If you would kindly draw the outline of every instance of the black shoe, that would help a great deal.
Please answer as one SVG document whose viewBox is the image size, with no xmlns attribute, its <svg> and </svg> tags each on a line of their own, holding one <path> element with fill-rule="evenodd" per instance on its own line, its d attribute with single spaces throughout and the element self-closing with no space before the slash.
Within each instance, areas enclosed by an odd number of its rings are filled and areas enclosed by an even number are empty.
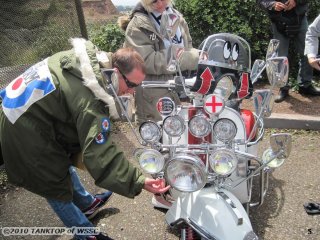
<svg viewBox="0 0 320 240">
<path fill-rule="evenodd" d="M 275 99 L 275 102 L 278 103 L 279 103 L 285 100 L 289 95 L 289 89 L 280 89 L 279 94 Z"/>
<path fill-rule="evenodd" d="M 100 235 L 95 235 L 86 237 L 86 240 L 113 240 L 113 239 L 101 233 L 98 234 Z"/>
<path fill-rule="evenodd" d="M 94 202 L 86 209 L 82 210 L 82 211 L 89 220 L 90 220 L 98 213 L 99 209 L 105 205 L 110 199 L 112 195 L 112 193 L 111 191 L 107 191 L 105 192 L 100 194 L 96 194 L 94 200 Z"/>
<path fill-rule="evenodd" d="M 302 94 L 307 95 L 320 96 L 320 89 L 312 85 L 307 86 L 309 87 L 299 87 L 299 93 Z"/>
<path fill-rule="evenodd" d="M 304 206 L 306 212 L 310 215 L 316 214 L 320 214 L 320 204 L 312 202 L 308 202 L 310 203 L 305 203 Z"/>
</svg>

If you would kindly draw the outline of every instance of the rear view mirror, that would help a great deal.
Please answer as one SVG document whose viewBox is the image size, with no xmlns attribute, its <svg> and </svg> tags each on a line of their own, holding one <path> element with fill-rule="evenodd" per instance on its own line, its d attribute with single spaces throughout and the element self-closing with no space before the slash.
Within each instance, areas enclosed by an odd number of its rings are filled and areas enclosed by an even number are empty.
<svg viewBox="0 0 320 240">
<path fill-rule="evenodd" d="M 253 85 L 258 79 L 262 72 L 265 68 L 265 61 L 263 60 L 258 59 L 256 60 L 255 60 L 254 64 L 253 64 L 250 76 L 250 78 Z"/>
<path fill-rule="evenodd" d="M 131 96 L 124 95 L 126 96 L 119 96 L 119 99 L 121 103 L 123 108 L 125 111 L 130 120 L 133 121 L 133 100 Z M 120 103 L 116 102 L 116 104 L 117 110 L 122 121 L 127 121 L 125 114 L 125 113 L 122 112 L 120 106 L 117 105 L 120 104 Z"/>
<path fill-rule="evenodd" d="M 291 135 L 286 133 L 281 133 L 279 134 L 275 134 L 271 135 L 270 139 L 270 143 L 271 147 L 265 151 L 264 152 L 262 157 L 263 159 L 264 164 L 272 168 L 276 168 L 281 166 L 284 163 L 285 159 L 289 157 L 291 150 L 292 142 Z"/>
<path fill-rule="evenodd" d="M 170 44 L 168 48 L 167 49 L 167 60 L 166 58 L 167 66 L 167 70 L 171 72 L 175 72 L 177 70 L 177 66 L 176 65 L 177 63 L 176 58 L 177 60 L 178 47 L 173 44 L 172 45 L 172 40 L 176 34 L 178 28 L 180 23 L 180 19 L 179 15 L 175 13 L 171 13 L 165 10 L 162 14 L 160 25 L 160 34 L 170 42 Z"/>
<path fill-rule="evenodd" d="M 280 87 L 280 88 L 285 86 L 288 80 L 289 64 L 287 57 L 277 57 L 273 58 L 267 59 L 266 68 L 268 78 L 271 86 Z"/>
<path fill-rule="evenodd" d="M 281 151 L 282 152 L 281 156 L 285 158 L 289 157 L 290 153 L 291 153 L 292 141 L 291 135 L 287 133 L 278 133 L 280 134 L 275 134 L 271 135 L 270 139 L 270 143 L 272 151 L 277 154 Z"/>
<path fill-rule="evenodd" d="M 103 79 L 102 84 L 103 82 L 103 87 L 106 89 L 108 89 L 107 85 L 112 84 L 117 90 L 118 86 L 118 73 L 117 75 L 114 69 L 111 69 L 101 68 L 101 74 Z"/>
<path fill-rule="evenodd" d="M 176 63 L 176 58 L 174 45 L 170 45 L 167 50 L 166 62 L 167 66 L 167 70 L 171 72 L 175 72 L 177 70 Z"/>
<path fill-rule="evenodd" d="M 180 23 L 180 18 L 178 14 L 174 13 L 170 13 L 166 11 L 164 11 L 161 17 L 160 28 L 160 34 L 164 37 L 171 41 L 171 40 L 175 35 Z"/>
<path fill-rule="evenodd" d="M 266 60 L 270 59 L 268 58 L 273 58 L 278 56 L 278 51 L 280 43 L 280 41 L 276 39 L 271 39 L 269 43 L 266 55 Z"/>
<path fill-rule="evenodd" d="M 264 107 L 263 109 L 262 116 L 264 117 L 268 117 L 271 115 L 274 102 L 274 96 L 270 89 L 265 90 L 265 89 L 263 90 L 258 90 L 254 92 L 254 96 L 253 98 L 255 110 L 256 113 L 259 117 L 262 107 Z"/>
</svg>

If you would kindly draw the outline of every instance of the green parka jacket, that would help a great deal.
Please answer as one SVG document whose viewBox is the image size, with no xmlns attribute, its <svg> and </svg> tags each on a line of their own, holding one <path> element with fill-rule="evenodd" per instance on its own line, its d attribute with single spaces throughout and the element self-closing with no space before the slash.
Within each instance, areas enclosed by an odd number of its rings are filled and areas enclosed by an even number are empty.
<svg viewBox="0 0 320 240">
<path fill-rule="evenodd" d="M 96 50 L 93 44 L 82 39 L 74 39 L 74 46 L 72 50 L 58 53 L 48 58 L 48 66 L 56 89 L 31 105 L 14 123 L 10 122 L 2 109 L 0 113 L 0 138 L 3 157 L 9 181 L 46 198 L 67 201 L 72 200 L 71 180 L 68 169 L 73 164 L 69 156 L 82 152 L 84 165 L 94 179 L 96 185 L 114 192 L 131 198 L 140 193 L 143 187 L 145 178 L 139 170 L 126 160 L 123 152 L 119 150 L 112 139 L 109 116 L 114 109 L 110 100 L 111 96 L 106 94 L 101 85 L 101 77 L 99 64 L 96 54 Z"/>
</svg>

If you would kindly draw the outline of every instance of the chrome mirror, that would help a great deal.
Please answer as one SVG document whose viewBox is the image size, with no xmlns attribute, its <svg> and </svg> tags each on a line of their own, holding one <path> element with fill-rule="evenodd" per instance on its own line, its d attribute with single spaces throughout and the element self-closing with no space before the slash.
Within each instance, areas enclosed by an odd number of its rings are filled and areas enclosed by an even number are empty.
<svg viewBox="0 0 320 240">
<path fill-rule="evenodd" d="M 177 63 L 176 60 L 176 53 L 175 48 L 173 44 L 172 44 L 168 47 L 167 52 L 167 56 L 166 60 L 167 66 L 167 70 L 171 72 L 175 72 L 177 70 L 176 63 Z"/>
<path fill-rule="evenodd" d="M 120 113 L 122 114 L 120 116 L 122 121 L 126 121 L 126 113 L 128 117 L 132 122 L 133 120 L 133 100 L 131 96 L 119 96 L 119 99 L 125 112 L 121 111 L 121 109 L 118 102 L 116 102 L 116 106 L 119 114 Z"/>
<path fill-rule="evenodd" d="M 102 82 L 103 86 L 109 95 L 114 95 L 114 94 L 111 90 L 110 86 L 112 85 L 116 93 L 118 92 L 119 87 L 119 83 L 118 74 L 114 71 L 116 70 L 112 69 L 101 68 L 101 73 L 103 80 Z"/>
<path fill-rule="evenodd" d="M 290 134 L 286 133 L 278 133 L 280 134 L 275 134 L 271 135 L 270 140 L 270 142 L 271 148 L 274 153 L 279 153 L 281 150 L 282 154 L 281 155 L 286 158 L 289 157 L 291 150 L 292 142 L 292 138 Z"/>
<path fill-rule="evenodd" d="M 289 64 L 287 57 L 277 57 L 273 58 L 267 59 L 266 68 L 266 70 L 268 78 L 270 85 L 277 87 L 281 87 L 280 88 L 285 86 L 288 80 Z"/>
<path fill-rule="evenodd" d="M 265 68 L 266 63 L 264 62 L 266 61 L 258 59 L 256 60 L 255 60 L 254 64 L 253 64 L 250 76 L 250 78 L 253 85 L 258 79 L 261 74 Z"/>
<path fill-rule="evenodd" d="M 262 157 L 263 159 L 264 164 L 272 168 L 276 168 L 281 166 L 284 163 L 285 159 L 289 157 L 291 151 L 292 141 L 291 135 L 286 133 L 278 133 L 280 134 L 275 134 L 271 135 L 270 139 L 270 143 L 271 147 L 264 152 Z"/>
<path fill-rule="evenodd" d="M 175 35 L 179 26 L 180 22 L 180 18 L 178 14 L 174 13 L 170 13 L 166 11 L 165 10 L 162 14 L 161 18 L 160 27 L 160 34 L 164 37 L 171 41 L 172 39 Z"/>
<path fill-rule="evenodd" d="M 268 60 L 269 58 L 273 58 L 278 56 L 278 51 L 280 43 L 281 42 L 277 39 L 271 39 L 269 43 L 266 55 L 266 59 Z"/>
<path fill-rule="evenodd" d="M 176 61 L 179 48 L 178 46 L 172 43 L 172 41 L 175 36 L 180 23 L 180 18 L 178 14 L 165 11 L 162 14 L 160 25 L 160 34 L 169 41 L 170 44 L 167 49 L 167 70 L 171 72 L 176 72 L 177 68 L 177 61 Z"/>
<path fill-rule="evenodd" d="M 256 114 L 259 116 L 262 108 L 263 108 L 262 117 L 268 117 L 271 115 L 274 103 L 274 96 L 270 89 L 264 89 L 262 90 L 257 90 L 254 92 L 254 96 L 253 98 L 255 110 Z"/>
</svg>

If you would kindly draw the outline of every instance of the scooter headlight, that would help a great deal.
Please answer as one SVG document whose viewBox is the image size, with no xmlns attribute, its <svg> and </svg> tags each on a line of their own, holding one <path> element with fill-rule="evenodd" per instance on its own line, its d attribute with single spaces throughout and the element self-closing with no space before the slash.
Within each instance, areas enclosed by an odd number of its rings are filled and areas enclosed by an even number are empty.
<svg viewBox="0 0 320 240">
<path fill-rule="evenodd" d="M 211 131 L 211 126 L 208 120 L 205 116 L 201 115 L 197 115 L 199 116 L 194 116 L 189 122 L 189 129 L 192 135 L 196 137 L 204 137 L 208 135 Z"/>
<path fill-rule="evenodd" d="M 235 123 L 229 119 L 219 119 L 215 124 L 213 130 L 215 137 L 219 140 L 223 142 L 225 142 L 232 141 L 236 135 L 237 131 L 237 129 Z"/>
<path fill-rule="evenodd" d="M 238 161 L 233 151 L 232 151 L 228 149 L 220 149 L 212 153 L 209 158 L 209 162 L 211 167 L 213 171 L 220 175 L 224 175 L 223 176 L 231 174 L 236 168 L 238 163 Z"/>
<path fill-rule="evenodd" d="M 161 136 L 161 132 L 160 128 L 155 122 L 149 121 L 147 122 L 142 123 L 139 130 L 141 138 L 146 142 L 148 143 L 152 143 L 157 142 L 160 140 Z"/>
<path fill-rule="evenodd" d="M 284 163 L 285 159 L 286 158 L 275 158 L 275 159 L 268 163 L 267 166 L 272 167 L 270 168 L 275 168 L 279 167 Z M 262 156 L 263 162 L 265 163 L 269 161 L 270 161 L 271 157 L 272 159 L 274 155 L 272 149 L 268 149 L 266 150 L 265 150 Z"/>
<path fill-rule="evenodd" d="M 170 116 L 165 119 L 163 125 L 163 129 L 168 135 L 172 137 L 176 137 L 181 136 L 185 129 L 184 121 L 180 116 L 176 115 L 174 116 Z"/>
<path fill-rule="evenodd" d="M 160 172 L 163 168 L 165 161 L 163 155 L 159 152 L 153 149 L 142 149 L 142 150 L 136 153 L 135 154 L 136 159 L 138 160 L 140 165 L 143 170 L 150 174 L 154 174 Z"/>
<path fill-rule="evenodd" d="M 165 169 L 165 175 L 166 179 L 171 186 L 179 191 L 186 192 L 193 192 L 199 190 L 205 186 L 206 182 L 206 170 L 205 166 L 199 157 L 189 154 L 187 155 L 182 153 L 175 156 L 166 164 Z"/>
</svg>

